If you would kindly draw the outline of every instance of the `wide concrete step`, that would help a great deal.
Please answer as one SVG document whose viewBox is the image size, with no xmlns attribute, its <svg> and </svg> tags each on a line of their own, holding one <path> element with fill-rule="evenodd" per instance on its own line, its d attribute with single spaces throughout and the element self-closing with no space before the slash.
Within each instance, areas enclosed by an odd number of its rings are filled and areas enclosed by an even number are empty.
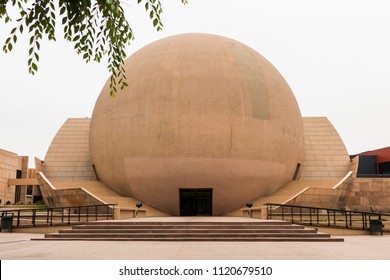
<svg viewBox="0 0 390 280">
<path fill-rule="evenodd" d="M 227 233 L 231 234 L 238 233 L 317 233 L 317 231 L 313 229 L 312 230 L 300 229 L 212 229 L 214 230 L 206 229 L 72 229 L 70 230 L 60 230 L 59 233 L 61 234 L 76 233 L 91 233 L 89 234 L 98 233 L 140 233 L 138 234 L 144 233 L 153 234 L 162 233 L 174 233 L 172 234 L 179 233 Z"/>
<path fill-rule="evenodd" d="M 161 218 L 161 221 L 139 220 L 136 219 L 123 221 L 102 221 L 92 222 L 82 225 L 75 225 L 69 230 L 61 230 L 57 233 L 46 234 L 44 240 L 74 240 L 115 241 L 228 241 L 292 241 L 342 241 L 343 239 L 330 238 L 330 234 L 320 233 L 312 229 L 307 229 L 300 225 L 294 225 L 286 221 L 258 220 L 252 220 L 218 221 L 214 218 L 208 221 L 174 221 Z"/>
<path fill-rule="evenodd" d="M 151 229 L 149 230 L 158 229 L 195 229 L 205 229 L 209 230 L 224 229 L 259 229 L 257 230 L 266 229 L 304 229 L 304 226 L 300 225 L 254 225 L 250 226 L 234 225 L 225 225 L 221 226 L 215 225 L 117 225 L 115 224 L 111 225 L 89 224 L 84 225 L 77 225 L 73 226 L 73 229 Z"/>
<path fill-rule="evenodd" d="M 173 225 L 245 225 L 249 226 L 258 225 L 292 225 L 291 221 L 273 220 L 262 220 L 250 222 L 223 222 L 211 221 L 213 222 L 205 221 L 188 221 L 184 222 L 176 221 L 137 221 L 137 219 L 133 220 L 126 220 L 120 221 L 116 220 L 100 221 L 96 222 L 101 225 L 111 225 L 115 224 L 120 225 Z M 92 223 L 96 224 L 93 222 L 85 224 L 87 225 Z"/>
<path fill-rule="evenodd" d="M 72 233 L 46 234 L 45 237 L 52 238 L 81 238 L 85 237 L 92 238 L 129 238 L 146 237 L 152 238 L 159 237 L 163 238 L 178 237 L 184 238 L 187 237 L 251 237 L 270 237 L 275 236 L 275 233 L 236 233 L 232 236 L 232 234 L 226 233 L 214 233 L 216 232 L 208 233 L 149 233 L 74 233 L 70 232 Z M 277 233 L 276 237 L 303 237 L 324 238 L 328 238 L 331 236 L 329 234 L 309 233 Z"/>
<path fill-rule="evenodd" d="M 31 240 L 42 241 L 42 240 L 49 241 L 139 241 L 172 242 L 235 242 L 342 242 L 345 240 L 342 238 L 321 238 L 299 237 L 266 237 L 256 238 L 252 237 L 248 238 L 240 237 L 242 238 L 228 237 L 219 237 L 221 238 L 213 237 L 214 238 L 207 237 L 199 238 L 201 237 L 192 238 L 188 237 L 182 238 L 175 237 L 163 238 L 147 238 L 143 237 L 143 238 L 87 238 L 56 238 L 34 239 Z"/>
</svg>

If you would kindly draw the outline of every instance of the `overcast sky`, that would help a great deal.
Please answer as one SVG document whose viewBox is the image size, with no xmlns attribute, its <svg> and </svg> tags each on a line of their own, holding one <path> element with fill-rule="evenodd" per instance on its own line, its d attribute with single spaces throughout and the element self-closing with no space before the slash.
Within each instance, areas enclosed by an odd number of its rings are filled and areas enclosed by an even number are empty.
<svg viewBox="0 0 390 280">
<path fill-rule="evenodd" d="M 134 0 L 126 8 L 136 39 L 128 49 L 128 55 L 157 39 L 181 33 L 196 32 L 217 34 L 237 40 L 253 48 L 265 57 L 279 70 L 291 87 L 299 104 L 303 116 L 327 116 L 342 137 L 349 154 L 390 146 L 390 1 L 386 0 L 292 0 L 190 0 L 190 5 L 184 6 L 177 0 L 163 0 L 164 16 L 163 14 L 164 30 L 158 33 L 154 30 L 142 6 L 138 6 Z M 39 72 L 34 76 L 29 75 L 27 67 L 28 47 L 27 38 L 19 38 L 17 47 L 9 54 L 0 53 L 0 148 L 31 157 L 29 166 L 33 167 L 33 156 L 43 159 L 54 135 L 68 117 L 90 117 L 96 100 L 109 75 L 105 64 L 86 63 L 73 50 L 72 46 L 63 40 L 59 29 L 57 42 L 43 42 L 41 46 Z M 1 22 L 0 31 L 0 41 L 3 45 L 9 31 Z"/>
</svg>

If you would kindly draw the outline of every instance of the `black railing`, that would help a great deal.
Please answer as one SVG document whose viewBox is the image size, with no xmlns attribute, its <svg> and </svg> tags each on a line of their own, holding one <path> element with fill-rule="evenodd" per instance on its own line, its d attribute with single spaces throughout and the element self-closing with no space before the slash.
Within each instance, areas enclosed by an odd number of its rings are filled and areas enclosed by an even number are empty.
<svg viewBox="0 0 390 280">
<path fill-rule="evenodd" d="M 118 204 L 103 204 L 99 205 L 75 206 L 61 207 L 39 208 L 33 208 L 27 209 L 23 208 L 19 209 L 12 209 L 0 210 L 1 217 L 13 217 L 13 227 L 47 226 L 60 225 L 68 225 L 92 221 L 114 219 L 114 206 Z"/>
<path fill-rule="evenodd" d="M 373 220 L 390 221 L 390 214 L 388 214 L 377 212 L 372 212 L 354 211 L 342 209 L 325 208 L 282 204 L 270 203 L 266 203 L 267 209 L 267 219 L 277 219 L 288 220 L 296 224 L 310 225 L 334 227 L 339 227 L 355 229 L 358 228 L 365 230 L 370 228 L 370 221 Z"/>
</svg>

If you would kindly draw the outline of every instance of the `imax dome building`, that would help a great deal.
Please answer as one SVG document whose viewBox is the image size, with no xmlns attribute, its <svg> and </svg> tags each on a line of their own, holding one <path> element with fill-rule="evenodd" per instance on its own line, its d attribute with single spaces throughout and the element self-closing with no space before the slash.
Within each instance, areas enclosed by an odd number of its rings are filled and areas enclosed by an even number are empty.
<svg viewBox="0 0 390 280">
<path fill-rule="evenodd" d="M 288 84 L 274 66 L 254 50 L 234 40 L 219 36 L 204 34 L 184 34 L 163 39 L 146 46 L 127 59 L 124 65 L 126 72 L 128 87 L 113 98 L 109 93 L 109 80 L 98 96 L 91 119 L 68 119 L 55 136 L 44 160 L 40 162 L 39 182 L 46 204 L 56 206 L 88 204 L 93 200 L 103 203 L 117 203 L 124 213 L 138 201 L 143 203 L 146 215 L 238 215 L 248 201 L 258 206 L 265 202 L 293 202 L 302 197 L 301 192 L 308 187 L 329 190 L 342 181 L 352 168 L 345 146 L 331 123 L 324 117 L 302 118 L 297 102 Z M 330 198 L 322 203 L 333 203 Z"/>
</svg>

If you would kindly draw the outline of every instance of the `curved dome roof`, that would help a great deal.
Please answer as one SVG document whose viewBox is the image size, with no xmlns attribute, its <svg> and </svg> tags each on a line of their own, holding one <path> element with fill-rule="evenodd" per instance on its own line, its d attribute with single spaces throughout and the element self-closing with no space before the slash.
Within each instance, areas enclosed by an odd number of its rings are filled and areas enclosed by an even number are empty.
<svg viewBox="0 0 390 280">
<path fill-rule="evenodd" d="M 109 80 L 105 85 L 96 103 L 91 121 L 90 140 L 91 159 L 101 180 L 121 194 L 134 196 L 142 201 L 171 214 L 178 215 L 179 211 L 178 188 L 213 188 L 213 214 L 218 215 L 234 209 L 260 196 L 272 193 L 292 178 L 296 167 L 303 160 L 303 129 L 300 111 L 293 93 L 279 72 L 262 56 L 252 49 L 234 40 L 219 36 L 204 34 L 182 34 L 157 41 L 143 48 L 127 59 L 124 65 L 129 86 L 115 97 L 109 97 Z"/>
</svg>

